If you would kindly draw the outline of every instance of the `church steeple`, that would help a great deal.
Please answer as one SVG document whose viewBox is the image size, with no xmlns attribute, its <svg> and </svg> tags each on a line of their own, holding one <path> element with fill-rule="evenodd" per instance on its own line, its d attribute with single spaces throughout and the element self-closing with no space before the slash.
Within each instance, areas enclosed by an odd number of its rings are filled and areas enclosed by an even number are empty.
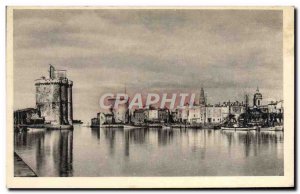
<svg viewBox="0 0 300 194">
<path fill-rule="evenodd" d="M 201 87 L 200 95 L 199 100 L 199 105 L 205 106 L 206 104 L 205 95 L 203 87 Z"/>
</svg>

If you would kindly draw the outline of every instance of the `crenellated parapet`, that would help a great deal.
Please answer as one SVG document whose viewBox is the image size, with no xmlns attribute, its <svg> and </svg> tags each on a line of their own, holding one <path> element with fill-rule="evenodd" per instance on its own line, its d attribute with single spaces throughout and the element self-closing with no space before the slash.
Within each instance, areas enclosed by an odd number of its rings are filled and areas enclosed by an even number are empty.
<svg viewBox="0 0 300 194">
<path fill-rule="evenodd" d="M 35 85 L 50 85 L 55 84 L 64 85 L 68 85 L 72 86 L 73 85 L 73 81 L 71 81 L 65 78 L 66 79 L 58 80 L 60 79 L 55 80 L 47 79 L 39 79 L 35 81 Z"/>
</svg>

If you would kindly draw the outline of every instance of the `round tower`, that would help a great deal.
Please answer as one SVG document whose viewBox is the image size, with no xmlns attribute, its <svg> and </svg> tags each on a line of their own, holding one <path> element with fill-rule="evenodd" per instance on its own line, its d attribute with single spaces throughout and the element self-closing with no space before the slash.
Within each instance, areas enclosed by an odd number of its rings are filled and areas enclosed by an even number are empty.
<svg viewBox="0 0 300 194">
<path fill-rule="evenodd" d="M 36 94 L 36 108 L 40 111 L 41 115 L 45 120 L 45 124 L 58 125 L 72 125 L 73 118 L 72 95 L 72 88 L 73 82 L 69 80 L 66 76 L 66 70 L 57 70 L 50 64 L 49 78 L 41 77 L 43 78 L 35 80 Z"/>
</svg>

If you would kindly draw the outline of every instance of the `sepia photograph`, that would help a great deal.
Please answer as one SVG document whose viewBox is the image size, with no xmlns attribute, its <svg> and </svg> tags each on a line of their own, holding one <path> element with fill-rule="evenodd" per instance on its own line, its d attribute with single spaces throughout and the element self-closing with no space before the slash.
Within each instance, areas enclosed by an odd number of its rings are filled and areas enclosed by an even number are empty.
<svg viewBox="0 0 300 194">
<path fill-rule="evenodd" d="M 7 7 L 7 167 L 7 185 L 11 188 L 209 188 L 294 187 L 294 7 Z"/>
</svg>

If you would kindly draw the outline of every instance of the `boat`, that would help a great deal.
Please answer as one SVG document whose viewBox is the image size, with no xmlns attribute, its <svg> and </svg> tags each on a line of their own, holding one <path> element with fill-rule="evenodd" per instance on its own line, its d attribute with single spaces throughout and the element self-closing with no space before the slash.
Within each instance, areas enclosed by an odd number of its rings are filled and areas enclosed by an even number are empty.
<svg viewBox="0 0 300 194">
<path fill-rule="evenodd" d="M 163 124 L 162 129 L 167 130 L 168 129 L 172 129 L 172 127 L 168 125 L 164 125 Z"/>
<path fill-rule="evenodd" d="M 142 128 L 142 127 L 131 125 L 123 125 L 123 128 L 126 129 L 137 129 Z"/>
<path fill-rule="evenodd" d="M 39 128 L 45 128 L 45 124 L 18 124 L 20 125 L 16 125 L 15 128 L 36 128 L 34 129 Z"/>
<path fill-rule="evenodd" d="M 283 126 L 275 126 L 271 127 L 264 127 L 260 128 L 260 131 L 283 131 Z"/>
<path fill-rule="evenodd" d="M 119 129 L 133 129 L 144 128 L 140 126 L 136 126 L 128 124 L 102 124 L 101 126 L 100 124 L 100 128 L 104 128 Z"/>
<path fill-rule="evenodd" d="M 44 128 L 38 128 L 32 127 L 28 127 L 27 130 L 30 131 L 42 131 L 46 129 Z"/>
<path fill-rule="evenodd" d="M 284 127 L 282 126 L 275 126 L 276 131 L 283 131 L 284 129 Z"/>
<path fill-rule="evenodd" d="M 124 125 L 122 124 L 104 124 L 100 125 L 100 128 L 114 128 L 119 129 L 117 128 L 121 129 L 124 128 Z"/>
<path fill-rule="evenodd" d="M 221 130 L 228 130 L 241 131 L 245 131 L 256 130 L 259 128 L 257 127 L 221 127 Z"/>
<path fill-rule="evenodd" d="M 64 129 L 73 130 L 73 125 L 64 125 L 52 124 L 46 123 L 48 124 L 40 124 L 24 125 L 20 125 L 15 127 L 16 130 L 23 131 L 33 130 L 42 129 L 50 129 L 57 130 Z"/>
</svg>

